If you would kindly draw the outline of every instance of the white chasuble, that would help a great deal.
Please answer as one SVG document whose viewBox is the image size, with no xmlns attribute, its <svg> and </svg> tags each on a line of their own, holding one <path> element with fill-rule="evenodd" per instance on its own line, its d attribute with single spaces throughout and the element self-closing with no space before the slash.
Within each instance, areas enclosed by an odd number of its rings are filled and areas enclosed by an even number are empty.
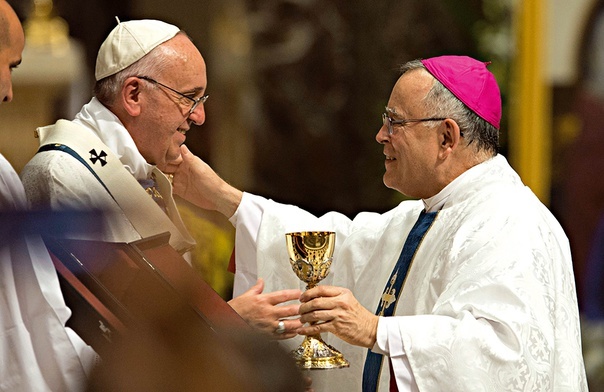
<svg viewBox="0 0 604 392">
<path fill-rule="evenodd" d="M 55 269 L 44 244 L 39 236 L 27 236 L 10 229 L 0 240 L 0 391 L 22 392 L 39 391 L 76 391 L 85 389 L 87 372 L 91 371 L 96 361 L 96 353 L 77 336 L 73 330 L 66 328 L 65 324 L 71 313 L 64 303 Z M 0 213 L 14 211 L 26 211 L 27 205 L 23 188 L 16 173 L 7 161 L 0 154 Z M 10 222 L 2 221 L 5 230 L 10 228 Z"/>
<path fill-rule="evenodd" d="M 419 247 L 410 267 L 393 317 L 387 323 L 388 346 L 378 348 L 390 356 L 395 370 L 401 366 L 398 361 L 407 361 L 419 391 L 587 391 L 581 349 L 579 319 L 568 240 L 557 221 L 522 182 L 501 155 L 469 170 L 454 181 L 454 188 Z M 264 211 L 256 241 L 257 252 L 248 256 L 242 251 L 237 254 L 237 273 L 255 272 L 266 280 L 266 291 L 298 287 L 304 288 L 289 266 L 284 235 L 287 231 L 316 230 L 336 230 L 336 245 L 330 274 L 321 284 L 349 287 L 364 307 L 374 313 L 407 236 L 423 207 L 422 201 L 406 201 L 385 214 L 360 213 L 353 221 L 335 212 L 316 218 L 298 208 L 264 200 Z M 310 372 L 316 391 L 360 391 L 363 366 L 367 349 L 350 345 L 329 333 L 322 338 L 342 352 L 351 364 L 351 368 Z M 378 390 L 387 392 L 389 384 L 388 366 L 383 366 Z M 245 223 L 237 221 L 237 230 Z M 299 340 L 288 343 L 295 347 Z"/>
</svg>

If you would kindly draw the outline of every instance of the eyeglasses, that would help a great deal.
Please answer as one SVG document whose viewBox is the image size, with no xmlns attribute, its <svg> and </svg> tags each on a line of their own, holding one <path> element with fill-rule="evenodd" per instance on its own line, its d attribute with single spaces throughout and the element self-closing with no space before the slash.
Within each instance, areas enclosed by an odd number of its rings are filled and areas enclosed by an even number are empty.
<svg viewBox="0 0 604 392">
<path fill-rule="evenodd" d="M 138 78 L 163 87 L 180 96 L 179 101 L 180 104 L 185 107 L 192 102 L 192 106 L 188 111 L 188 115 L 192 114 L 200 103 L 204 104 L 210 96 L 207 94 L 203 95 L 202 97 L 196 98 L 191 97 L 180 92 L 149 77 L 143 76 L 135 76 Z"/>
<path fill-rule="evenodd" d="M 400 125 L 404 126 L 409 123 L 415 122 L 438 121 L 442 121 L 447 119 L 445 118 L 434 118 L 412 119 L 405 119 L 395 120 L 390 117 L 387 113 L 383 113 L 382 116 L 383 124 L 387 126 L 388 134 L 390 136 L 394 134 L 393 125 Z"/>
</svg>

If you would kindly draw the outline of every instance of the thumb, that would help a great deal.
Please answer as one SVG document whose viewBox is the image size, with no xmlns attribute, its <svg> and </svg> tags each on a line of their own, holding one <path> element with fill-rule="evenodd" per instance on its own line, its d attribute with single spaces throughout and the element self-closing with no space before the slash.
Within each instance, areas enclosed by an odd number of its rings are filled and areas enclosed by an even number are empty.
<svg viewBox="0 0 604 392">
<path fill-rule="evenodd" d="M 258 278 L 257 282 L 239 297 L 242 297 L 253 296 L 257 295 L 262 294 L 264 287 L 264 282 L 262 278 Z"/>
<path fill-rule="evenodd" d="M 194 155 L 193 155 L 185 144 L 180 145 L 181 155 L 184 158 L 182 159 L 186 159 L 190 160 L 194 158 Z"/>
<path fill-rule="evenodd" d="M 256 294 L 260 294 L 263 292 L 264 286 L 264 281 L 262 278 L 258 278 L 258 279 L 255 285 L 250 288 L 250 290 L 248 290 L 248 292 Z"/>
</svg>

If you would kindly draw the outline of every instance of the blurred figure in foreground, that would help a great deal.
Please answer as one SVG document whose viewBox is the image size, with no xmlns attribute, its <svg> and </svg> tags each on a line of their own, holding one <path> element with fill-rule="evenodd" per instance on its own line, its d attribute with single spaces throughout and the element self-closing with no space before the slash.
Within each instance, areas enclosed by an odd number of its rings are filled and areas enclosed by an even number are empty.
<svg viewBox="0 0 604 392">
<path fill-rule="evenodd" d="M 87 373 L 95 366 L 97 357 L 92 348 L 85 344 L 75 332 L 64 325 L 71 313 L 64 303 L 56 271 L 44 244 L 39 236 L 26 234 L 18 230 L 7 230 L 24 222 L 15 222 L 14 218 L 21 212 L 20 218 L 28 219 L 26 197 L 19 178 L 10 164 L 0 154 L 0 224 L 4 230 L 0 241 L 0 390 L 29 392 L 34 391 L 79 391 L 85 386 Z M 10 102 L 13 97 L 11 73 L 20 63 L 24 42 L 23 29 L 14 11 L 5 0 L 0 0 L 0 97 L 2 102 Z"/>
</svg>

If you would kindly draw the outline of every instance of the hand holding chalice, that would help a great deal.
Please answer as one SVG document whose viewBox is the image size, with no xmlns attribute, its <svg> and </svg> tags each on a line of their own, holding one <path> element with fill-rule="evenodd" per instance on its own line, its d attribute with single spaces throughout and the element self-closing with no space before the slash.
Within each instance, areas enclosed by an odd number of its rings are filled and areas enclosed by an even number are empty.
<svg viewBox="0 0 604 392">
<path fill-rule="evenodd" d="M 303 232 L 286 233 L 286 243 L 291 265 L 298 278 L 307 284 L 306 290 L 314 287 L 329 274 L 335 243 L 335 233 L 326 231 L 309 231 Z M 307 336 L 297 349 L 291 352 L 299 368 L 308 369 L 328 369 L 348 367 L 349 363 L 340 352 L 323 341 L 320 334 Z"/>
</svg>

